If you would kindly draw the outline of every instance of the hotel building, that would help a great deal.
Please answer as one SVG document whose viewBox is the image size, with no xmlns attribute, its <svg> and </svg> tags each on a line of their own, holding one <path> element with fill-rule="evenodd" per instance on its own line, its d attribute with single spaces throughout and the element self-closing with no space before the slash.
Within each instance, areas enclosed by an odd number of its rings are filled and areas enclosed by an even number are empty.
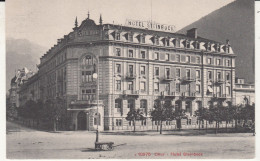
<svg viewBox="0 0 260 161">
<path fill-rule="evenodd" d="M 195 28 L 188 30 L 186 34 L 181 34 L 149 29 L 137 28 L 126 26 L 110 24 L 102 24 L 102 19 L 100 16 L 99 25 L 90 19 L 89 15 L 79 26 L 76 18 L 74 30 L 66 35 L 45 54 L 41 58 L 38 66 L 39 70 L 33 81 L 34 88 L 28 88 L 32 84 L 27 83 L 27 92 L 21 92 L 21 96 L 30 93 L 37 93 L 36 97 L 44 101 L 58 97 L 62 98 L 66 103 L 66 107 L 71 118 L 71 129 L 80 130 L 94 130 L 98 122 L 101 129 L 108 130 L 129 130 L 133 128 L 133 124 L 125 119 L 128 112 L 131 108 L 140 108 L 148 119 L 137 122 L 137 129 L 149 129 L 156 128 L 156 122 L 152 122 L 150 118 L 150 111 L 153 109 L 155 101 L 168 101 L 177 108 L 186 109 L 187 119 L 181 120 L 182 128 L 197 127 L 197 119 L 193 114 L 199 107 L 207 107 L 211 104 L 219 104 L 228 105 L 234 103 L 235 99 L 233 90 L 235 82 L 235 59 L 236 55 L 233 52 L 228 40 L 224 43 L 206 39 L 198 36 L 197 29 Z M 164 128 L 170 129 L 176 127 L 176 121 L 164 122 Z M 97 109 L 96 92 L 99 92 L 99 110 L 97 115 Z M 92 77 L 97 70 L 98 76 L 98 81 Z"/>
</svg>

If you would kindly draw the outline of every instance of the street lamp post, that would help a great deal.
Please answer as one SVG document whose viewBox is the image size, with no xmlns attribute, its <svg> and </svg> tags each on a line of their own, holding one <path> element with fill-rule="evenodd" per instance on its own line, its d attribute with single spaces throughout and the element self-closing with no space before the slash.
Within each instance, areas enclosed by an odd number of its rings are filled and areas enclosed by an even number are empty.
<svg viewBox="0 0 260 161">
<path fill-rule="evenodd" d="M 97 86 L 96 95 L 97 109 L 97 113 L 96 122 L 97 126 L 96 133 L 96 142 L 99 142 L 99 128 L 98 128 L 100 121 L 99 123 L 100 118 L 98 117 L 100 117 L 98 107 L 99 109 L 99 102 L 98 104 L 99 100 L 99 80 L 98 76 L 99 70 L 99 56 L 97 56 L 99 55 L 95 56 L 95 58 L 97 62 L 96 65 L 97 63 L 96 67 L 97 65 L 96 69 L 97 68 L 95 73 L 93 74 L 93 78 L 97 80 Z"/>
</svg>

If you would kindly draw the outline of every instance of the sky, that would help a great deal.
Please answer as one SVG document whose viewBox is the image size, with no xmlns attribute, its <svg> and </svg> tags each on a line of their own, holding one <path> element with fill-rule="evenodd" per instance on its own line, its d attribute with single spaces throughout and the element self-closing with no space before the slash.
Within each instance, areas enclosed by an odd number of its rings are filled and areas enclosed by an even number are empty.
<svg viewBox="0 0 260 161">
<path fill-rule="evenodd" d="M 90 13 L 90 18 L 94 20 L 97 24 L 99 19 L 100 14 L 102 13 L 103 23 L 125 24 L 126 19 L 141 20 L 145 21 L 152 20 L 158 23 L 172 25 L 176 26 L 176 31 L 188 25 L 206 15 L 234 1 L 235 0 L 8 0 L 6 3 L 6 37 L 9 37 L 17 39 L 27 39 L 44 47 L 49 48 L 56 44 L 58 39 L 71 32 L 74 25 L 75 18 L 77 16 L 79 24 L 87 17 L 88 10 Z"/>
</svg>

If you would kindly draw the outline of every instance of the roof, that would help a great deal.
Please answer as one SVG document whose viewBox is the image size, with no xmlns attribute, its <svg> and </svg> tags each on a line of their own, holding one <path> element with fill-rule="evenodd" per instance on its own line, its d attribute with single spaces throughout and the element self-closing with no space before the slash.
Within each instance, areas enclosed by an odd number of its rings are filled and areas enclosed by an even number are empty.
<svg viewBox="0 0 260 161">
<path fill-rule="evenodd" d="M 104 24 L 104 26 L 109 26 L 110 28 L 119 29 L 129 32 L 139 32 L 149 35 L 156 35 L 164 37 L 170 36 L 169 37 L 173 36 L 171 37 L 174 37 L 183 38 L 192 40 L 203 41 L 214 43 L 224 44 L 222 42 L 218 42 L 213 40 L 208 39 L 198 36 L 196 39 L 188 36 L 184 34 L 176 33 L 167 32 L 152 30 L 137 28 L 136 28 L 125 26 L 110 24 Z"/>
</svg>

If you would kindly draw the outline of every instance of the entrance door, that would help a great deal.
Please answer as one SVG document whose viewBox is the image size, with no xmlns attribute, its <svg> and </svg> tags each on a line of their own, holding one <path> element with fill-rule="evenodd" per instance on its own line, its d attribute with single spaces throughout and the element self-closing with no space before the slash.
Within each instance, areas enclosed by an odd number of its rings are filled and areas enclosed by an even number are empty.
<svg viewBox="0 0 260 161">
<path fill-rule="evenodd" d="M 86 113 L 84 112 L 79 112 L 77 118 L 77 130 L 86 130 Z"/>
</svg>

